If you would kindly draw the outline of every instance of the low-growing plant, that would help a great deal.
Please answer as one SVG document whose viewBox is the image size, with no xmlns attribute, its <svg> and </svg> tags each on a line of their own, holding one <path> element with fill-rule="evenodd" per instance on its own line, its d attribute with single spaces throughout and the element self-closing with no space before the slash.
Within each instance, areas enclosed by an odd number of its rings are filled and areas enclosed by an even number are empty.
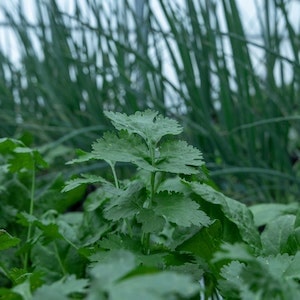
<svg viewBox="0 0 300 300">
<path fill-rule="evenodd" d="M 59 175 L 52 183 L 36 180 L 38 170 L 47 165 L 38 152 L 25 146 L 22 142 L 7 138 L 0 139 L 0 151 L 3 162 L 0 175 L 1 182 L 0 265 L 0 299 L 139 299 L 200 299 L 257 299 L 300 299 L 300 257 L 299 251 L 300 239 L 299 204 L 261 204 L 249 207 L 224 195 L 218 191 L 209 177 L 200 151 L 173 136 L 181 134 L 183 129 L 176 121 L 162 116 L 150 110 L 129 115 L 106 111 L 105 116 L 109 118 L 116 130 L 105 134 L 92 144 L 91 152 L 78 151 L 78 157 L 67 164 L 86 163 L 92 160 L 105 161 L 111 170 L 111 177 L 98 174 L 83 174 L 64 183 Z M 120 170 L 124 164 L 133 166 L 132 171 L 123 174 Z M 73 203 L 84 199 L 82 206 L 74 211 Z"/>
</svg>

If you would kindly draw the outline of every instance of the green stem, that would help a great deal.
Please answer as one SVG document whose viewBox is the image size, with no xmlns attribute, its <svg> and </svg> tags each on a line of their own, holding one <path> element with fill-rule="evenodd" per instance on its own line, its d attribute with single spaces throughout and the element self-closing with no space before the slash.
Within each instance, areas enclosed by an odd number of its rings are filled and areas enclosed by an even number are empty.
<svg viewBox="0 0 300 300">
<path fill-rule="evenodd" d="M 115 169 L 115 163 L 114 163 L 110 161 L 108 162 L 112 170 L 113 175 L 115 183 L 116 188 L 119 189 L 119 185 L 117 175 Z"/>
<path fill-rule="evenodd" d="M 155 172 L 151 172 L 151 176 L 150 183 L 151 187 L 150 188 L 150 198 L 147 204 L 147 208 L 151 208 L 154 200 L 155 190 L 155 180 L 156 172 L 154 171 Z M 143 233 L 142 238 L 142 242 L 144 249 L 145 254 L 148 255 L 150 254 L 150 233 Z M 151 163 L 154 168 L 155 166 L 155 146 L 151 145 L 153 144 L 148 144 L 151 159 Z"/>
<path fill-rule="evenodd" d="M 64 276 L 68 275 L 67 274 L 67 272 L 64 266 L 60 257 L 56 242 L 54 240 L 54 247 L 56 256 L 60 267 Z"/>
<path fill-rule="evenodd" d="M 0 273 L 1 273 L 7 277 L 9 279 L 11 279 L 11 276 L 9 275 L 9 271 L 5 266 L 4 264 L 0 262 Z"/>
<path fill-rule="evenodd" d="M 34 204 L 35 184 L 35 163 L 33 162 L 32 181 L 31 188 L 30 199 L 29 214 L 33 216 Z M 27 244 L 30 241 L 32 233 L 32 223 L 29 223 L 26 241 Z M 24 262 L 24 269 L 27 270 L 28 266 L 29 257 L 30 253 L 30 250 L 28 250 L 25 255 Z"/>
</svg>

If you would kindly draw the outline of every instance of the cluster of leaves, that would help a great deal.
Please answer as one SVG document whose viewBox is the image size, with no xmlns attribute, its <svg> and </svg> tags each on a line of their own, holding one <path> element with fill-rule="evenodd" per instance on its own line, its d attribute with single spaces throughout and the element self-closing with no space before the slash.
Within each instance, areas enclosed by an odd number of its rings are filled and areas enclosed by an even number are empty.
<svg viewBox="0 0 300 300">
<path fill-rule="evenodd" d="M 52 182 L 35 181 L 36 171 L 47 166 L 37 150 L 32 150 L 19 141 L 6 138 L 0 139 L 0 148 L 2 164 L 0 175 L 1 184 L 0 231 L 0 299 L 151 299 L 199 299 L 199 293 L 208 298 L 223 299 L 300 299 L 300 257 L 300 212 L 298 204 L 283 205 L 273 204 L 262 204 L 249 207 L 220 193 L 209 179 L 200 151 L 183 141 L 171 138 L 182 133 L 182 127 L 175 121 L 148 110 L 128 116 L 120 113 L 105 112 L 117 131 L 107 133 L 93 144 L 90 154 L 79 150 L 79 157 L 67 164 L 81 163 L 93 160 L 104 160 L 111 169 L 111 180 L 95 174 L 84 174 L 79 178 L 74 178 L 65 183 L 59 176 Z M 135 167 L 132 177 L 120 179 L 118 165 L 131 164 Z M 74 211 L 67 208 L 84 196 L 86 188 L 93 186 L 93 191 L 86 196 L 82 209 Z"/>
</svg>

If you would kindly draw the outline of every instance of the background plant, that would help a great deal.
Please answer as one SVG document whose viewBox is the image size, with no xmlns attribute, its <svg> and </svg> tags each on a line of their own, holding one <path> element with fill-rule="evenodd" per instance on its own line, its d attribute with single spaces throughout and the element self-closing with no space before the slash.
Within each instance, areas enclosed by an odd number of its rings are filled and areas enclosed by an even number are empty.
<svg viewBox="0 0 300 300">
<path fill-rule="evenodd" d="M 150 110 L 129 115 L 104 111 L 117 131 L 105 132 L 102 137 L 94 142 L 90 152 L 79 151 L 79 157 L 67 164 L 82 163 L 92 160 L 103 160 L 111 169 L 111 177 L 98 176 L 101 172 L 85 173 L 64 183 L 59 177 L 53 182 L 36 183 L 35 176 L 47 165 L 37 150 L 26 147 L 21 141 L 5 138 L 0 139 L 0 156 L 3 166 L 0 170 L 0 178 L 3 183 L 0 195 L 2 200 L 0 234 L 0 299 L 31 299 L 52 298 L 54 294 L 61 299 L 158 299 L 199 299 L 199 295 L 207 299 L 298 299 L 300 295 L 299 276 L 300 243 L 299 228 L 299 204 L 260 204 L 248 206 L 225 195 L 215 189 L 207 174 L 201 151 L 181 140 L 173 138 L 184 129 L 175 121 Z M 96 188 L 87 195 L 82 208 L 76 211 L 72 210 L 72 204 L 87 184 Z M 125 161 L 136 167 L 129 177 L 120 176 L 119 171 Z M 17 202 L 15 190 L 22 191 Z"/>
<path fill-rule="evenodd" d="M 103 110 L 108 109 L 130 113 L 149 107 L 180 119 L 186 130 L 187 137 L 190 142 L 203 150 L 213 179 L 219 183 L 223 190 L 246 202 L 269 201 L 289 202 L 299 195 L 299 181 L 296 176 L 298 171 L 299 139 L 299 49 L 298 45 L 299 31 L 290 18 L 293 1 L 264 1 L 262 7 L 256 6 L 259 12 L 257 40 L 252 39 L 251 33 L 246 33 L 236 1 L 182 1 L 184 9 L 169 1 L 157 1 L 163 16 L 158 18 L 150 1 L 139 1 L 136 7 L 131 0 L 108 4 L 102 1 L 84 1 L 85 11 L 76 0 L 72 14 L 63 13 L 55 0 L 45 2 L 35 1 L 36 20 L 30 20 L 25 16 L 21 1 L 9 11 L 2 6 L 1 10 L 5 15 L 5 26 L 17 35 L 21 62 L 17 66 L 5 52 L 1 52 L 1 132 L 1 136 L 21 136 L 25 130 L 33 133 L 35 145 L 47 144 L 43 151 L 60 166 L 63 161 L 56 158 L 68 154 L 71 146 L 87 149 L 90 140 L 96 138 L 96 132 L 103 131 L 109 126 L 103 115 Z M 261 51 L 260 61 L 255 63 L 251 54 L 255 50 Z M 225 20 L 225 25 L 221 26 L 218 8 Z M 173 72 L 166 70 L 165 61 L 169 61 Z M 291 56 L 285 53 L 286 46 L 291 49 Z"/>
</svg>

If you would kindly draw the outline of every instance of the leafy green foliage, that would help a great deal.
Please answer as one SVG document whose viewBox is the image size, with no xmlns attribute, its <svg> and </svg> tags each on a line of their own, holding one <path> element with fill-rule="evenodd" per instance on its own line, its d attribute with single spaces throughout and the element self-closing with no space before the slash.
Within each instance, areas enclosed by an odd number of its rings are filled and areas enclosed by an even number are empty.
<svg viewBox="0 0 300 300">
<path fill-rule="evenodd" d="M 48 162 L 53 161 L 56 167 L 51 168 L 51 175 L 55 176 L 58 170 L 72 170 L 63 163 L 68 160 L 74 148 L 81 147 L 86 151 L 93 140 L 110 128 L 103 109 L 129 113 L 150 108 L 173 116 L 184 124 L 186 138 L 195 146 L 202 149 L 210 166 L 211 176 L 228 195 L 245 203 L 270 202 L 292 202 L 299 198 L 299 82 L 299 28 L 293 19 L 293 12 L 299 10 L 299 1 L 251 1 L 258 20 L 254 29 L 244 16 L 248 11 L 237 1 L 217 1 L 181 0 L 179 5 L 173 5 L 173 0 L 158 0 L 154 7 L 150 1 L 114 1 L 108 6 L 105 1 L 73 0 L 73 6 L 61 6 L 62 0 L 33 1 L 32 17 L 22 6 L 22 1 L 1 1 L 0 14 L 3 19 L 1 28 L 13 35 L 14 44 L 0 43 L 0 136 L 20 137 L 26 145 L 43 145 L 43 156 Z M 181 131 L 174 120 L 169 120 L 168 126 L 163 126 L 156 112 L 147 115 L 140 111 L 127 120 L 124 114 L 112 115 L 120 128 L 137 133 L 149 125 L 156 133 L 143 136 L 149 142 L 158 143 L 161 133 L 176 134 Z M 33 26 L 32 19 L 39 21 Z M 17 48 L 18 56 L 12 55 Z"/>
<path fill-rule="evenodd" d="M 147 144 L 152 144 L 156 146 L 164 135 L 177 135 L 181 133 L 183 129 L 176 121 L 168 118 L 165 118 L 158 114 L 158 112 L 147 110 L 144 112 L 136 112 L 134 115 L 128 116 L 126 114 L 116 113 L 106 111 L 104 113 L 112 122 L 112 123 L 117 130 L 126 130 L 129 134 L 134 133 L 139 135 L 145 140 Z"/>
<path fill-rule="evenodd" d="M 20 239 L 13 237 L 7 232 L 5 230 L 1 229 L 0 232 L 0 251 L 12 247 L 16 246 L 20 241 Z"/>
<path fill-rule="evenodd" d="M 0 139 L 0 159 L 5 162 L 0 174 L 4 189 L 0 191 L 3 201 L 0 212 L 1 219 L 0 238 L 0 299 L 32 300 L 37 299 L 117 299 L 198 299 L 200 295 L 216 299 L 297 299 L 300 295 L 300 210 L 297 202 L 287 205 L 261 204 L 248 207 L 212 188 L 213 182 L 208 178 L 201 152 L 183 141 L 172 139 L 183 130 L 178 123 L 149 110 L 128 116 L 120 113 L 104 112 L 112 120 L 117 132 L 109 132 L 92 144 L 91 153 L 79 151 L 79 158 L 71 160 L 68 164 L 85 163 L 91 160 L 103 161 L 110 166 L 112 176 L 102 176 L 97 172 L 93 174 L 83 174 L 66 182 L 59 176 L 51 182 L 45 181 L 39 175 L 40 168 L 46 165 L 38 151 L 29 148 L 17 140 Z M 122 163 L 135 165 L 131 172 L 122 176 Z M 74 208 L 79 198 L 84 201 L 81 206 Z"/>
</svg>

